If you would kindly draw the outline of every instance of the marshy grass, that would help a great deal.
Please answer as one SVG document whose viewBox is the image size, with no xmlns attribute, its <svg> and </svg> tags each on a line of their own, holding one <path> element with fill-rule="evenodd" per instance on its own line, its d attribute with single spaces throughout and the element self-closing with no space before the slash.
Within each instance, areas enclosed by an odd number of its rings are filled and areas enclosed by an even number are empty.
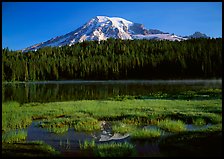
<svg viewBox="0 0 224 159">
<path fill-rule="evenodd" d="M 97 150 L 95 152 L 96 156 L 103 157 L 123 157 L 134 156 L 135 154 L 135 146 L 129 143 L 125 142 L 123 143 L 109 143 L 101 144 L 97 146 Z"/>
<path fill-rule="evenodd" d="M 135 130 L 135 131 L 131 133 L 131 139 L 134 140 L 147 140 L 159 138 L 161 135 L 161 131 L 158 129 L 139 129 Z"/>
<path fill-rule="evenodd" d="M 69 127 L 65 125 L 66 126 L 60 127 L 55 127 L 47 128 L 48 131 L 56 134 L 63 134 L 67 132 L 68 132 Z"/>
<path fill-rule="evenodd" d="M 175 120 L 166 119 L 164 120 L 159 121 L 157 125 L 159 125 L 157 126 L 167 131 L 172 132 L 181 132 L 186 130 L 186 126 L 185 123 L 184 123 L 180 120 L 175 121 Z"/>
<path fill-rule="evenodd" d="M 46 119 L 44 120 L 40 123 L 39 124 L 40 127 L 44 128 L 48 128 L 59 127 L 57 128 L 64 127 L 65 125 L 69 125 L 71 121 L 69 118 L 53 118 L 51 119 Z"/>
<path fill-rule="evenodd" d="M 6 133 L 2 134 L 2 143 L 14 143 L 18 142 L 25 141 L 27 136 L 27 131 L 21 130 L 17 130 L 15 131 L 10 131 Z"/>
<path fill-rule="evenodd" d="M 2 157 L 53 157 L 55 156 L 59 157 L 60 155 L 60 153 L 50 146 L 45 143 L 41 141 L 32 141 L 34 142 L 22 143 L 16 143 L 10 144 L 6 143 L 2 143 Z"/>
<path fill-rule="evenodd" d="M 39 122 L 39 127 L 44 128 L 45 128 L 50 132 L 58 134 L 62 134 L 66 132 L 68 132 L 69 126 L 71 120 L 68 118 L 56 118 L 52 119 L 48 119 L 44 120 L 40 123 Z"/>
<path fill-rule="evenodd" d="M 81 118 L 77 121 L 76 122 L 74 126 L 75 130 L 77 131 L 81 131 L 90 132 L 100 130 L 101 126 L 100 127 L 100 122 L 98 120 L 91 117 L 87 117 L 85 118 Z"/>
<path fill-rule="evenodd" d="M 20 104 L 16 102 L 4 102 L 2 105 L 2 132 L 20 128 L 25 128 L 31 124 L 32 120 L 39 119 L 41 120 L 46 119 L 49 123 L 44 123 L 47 125 L 54 125 L 53 127 L 61 127 L 55 125 L 61 125 L 62 126 L 67 125 L 74 128 L 78 131 L 94 131 L 100 128 L 99 122 L 102 120 L 109 121 L 119 121 L 125 124 L 132 125 L 144 125 L 155 124 L 159 120 L 163 120 L 170 117 L 173 120 L 181 120 L 188 124 L 193 124 L 193 119 L 202 118 L 208 123 L 217 124 L 222 122 L 222 118 L 221 114 L 222 110 L 222 99 L 208 100 L 172 100 L 156 99 L 146 100 L 126 99 L 128 100 L 116 101 L 109 100 L 107 101 L 89 100 L 45 103 L 32 103 Z"/>
<path fill-rule="evenodd" d="M 144 125 L 148 125 L 152 123 L 152 119 L 150 118 L 146 115 L 143 116 L 142 114 L 144 113 L 145 114 L 144 112 L 138 113 L 140 112 L 136 112 L 135 116 L 134 113 L 134 111 L 132 115 L 128 114 L 122 119 L 122 122 L 129 125 L 133 125 L 137 126 Z"/>
<path fill-rule="evenodd" d="M 83 143 L 83 145 L 79 140 L 79 146 L 81 150 L 83 150 L 94 149 L 96 145 L 95 142 L 95 140 L 90 140 L 92 141 L 85 140 Z"/>
<path fill-rule="evenodd" d="M 160 151 L 162 151 L 165 156 L 170 157 L 178 157 L 176 156 L 182 157 L 180 156 L 187 157 L 193 157 L 191 156 L 198 157 L 210 157 L 212 158 L 217 157 L 221 157 L 222 155 L 222 134 L 219 130 L 218 132 L 214 131 L 210 132 L 206 131 L 207 132 L 197 131 L 193 132 L 187 131 L 177 134 L 171 135 L 163 139 L 159 144 Z"/>
<path fill-rule="evenodd" d="M 206 125 L 206 121 L 202 118 L 198 118 L 194 120 L 193 119 L 193 124 L 196 125 L 200 126 L 205 125 Z"/>
<path fill-rule="evenodd" d="M 212 125 L 207 128 L 202 130 L 202 132 L 221 132 L 222 130 L 222 123 L 217 124 L 213 125 Z"/>
<path fill-rule="evenodd" d="M 204 115 L 206 119 L 207 117 L 207 120 L 213 124 L 217 124 L 222 122 L 222 115 L 221 114 L 209 113 L 205 113 Z"/>
<path fill-rule="evenodd" d="M 33 142 L 28 142 L 27 144 L 36 146 L 40 146 L 39 147 L 38 149 L 41 151 L 43 151 L 53 154 L 59 154 L 59 152 L 49 145 L 42 141 L 31 141 Z"/>
<path fill-rule="evenodd" d="M 136 128 L 136 126 L 130 125 L 120 122 L 117 122 L 113 124 L 112 127 L 113 132 L 123 134 L 129 133 L 135 130 Z"/>
<path fill-rule="evenodd" d="M 94 131 L 100 130 L 100 123 L 98 120 L 79 113 L 78 113 L 74 115 L 75 116 L 60 118 L 55 118 L 42 120 L 44 121 L 40 123 L 39 126 L 43 128 L 47 128 L 48 131 L 59 134 L 62 133 L 67 132 L 69 127 L 72 128 L 73 128 L 77 131 L 91 132 Z"/>
<path fill-rule="evenodd" d="M 41 127 L 55 133 L 63 133 L 67 131 L 69 127 L 73 128 L 77 131 L 86 131 L 88 132 L 101 130 L 101 121 L 111 121 L 115 123 L 112 127 L 113 132 L 126 133 L 130 133 L 130 138 L 143 139 L 151 139 L 159 137 L 161 133 L 159 130 L 144 130 L 134 129 L 138 126 L 142 126 L 154 124 L 166 131 L 182 133 L 187 132 L 184 123 L 189 124 L 199 124 L 208 123 L 215 124 L 208 128 L 201 130 L 202 133 L 210 133 L 215 132 L 220 133 L 222 130 L 222 99 L 190 100 L 175 100 L 153 99 L 148 100 L 126 99 L 117 101 L 109 100 L 91 100 L 73 101 L 61 102 L 39 103 L 32 103 L 20 104 L 16 102 L 6 102 L 2 103 L 2 144 L 4 144 L 4 149 L 2 152 L 8 156 L 15 151 L 18 155 L 25 156 L 34 156 L 39 154 L 40 145 L 34 145 L 23 143 L 25 139 L 26 133 L 22 133 L 8 134 L 9 131 L 25 128 L 31 124 L 33 120 L 37 119 L 42 120 Z M 113 143 L 101 144 L 89 143 L 88 142 L 82 147 L 82 151 L 87 149 L 95 156 L 107 156 L 111 157 L 120 156 L 131 156 L 135 149 L 133 145 L 126 143 Z M 41 155 L 53 153 L 47 153 L 43 150 L 41 150 Z M 30 153 L 25 155 L 21 153 L 21 151 Z"/>
<path fill-rule="evenodd" d="M 87 151 L 91 153 L 96 157 L 121 157 L 134 156 L 136 154 L 135 147 L 135 146 L 127 142 L 121 143 L 116 143 L 114 142 L 110 143 L 96 144 L 94 140 L 90 141 L 84 141 L 84 143 L 79 143 L 80 145 L 80 149 L 86 151 Z"/>
<path fill-rule="evenodd" d="M 6 102 L 2 103 L 2 131 L 5 132 L 12 130 L 20 129 L 25 128 L 28 126 L 32 123 L 32 119 L 29 113 L 25 108 L 24 110 L 18 102 L 11 101 L 13 102 Z"/>
</svg>

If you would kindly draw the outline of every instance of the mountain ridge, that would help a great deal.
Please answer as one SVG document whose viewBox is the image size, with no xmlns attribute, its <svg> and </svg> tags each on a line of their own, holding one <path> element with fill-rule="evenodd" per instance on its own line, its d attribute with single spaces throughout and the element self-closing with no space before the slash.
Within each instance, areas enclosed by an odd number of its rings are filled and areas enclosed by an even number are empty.
<svg viewBox="0 0 224 159">
<path fill-rule="evenodd" d="M 132 22 L 123 18 L 117 17 L 100 16 L 96 16 L 75 30 L 63 35 L 52 38 L 44 42 L 39 43 L 26 48 L 22 50 L 22 52 L 33 51 L 35 51 L 40 48 L 49 46 L 52 47 L 59 47 L 67 45 L 71 46 L 72 45 L 78 42 L 82 42 L 86 40 L 88 41 L 95 40 L 97 41 L 106 40 L 109 38 L 112 38 L 125 40 L 129 39 L 130 40 L 139 39 L 158 40 L 162 40 L 179 41 L 186 40 L 192 38 L 206 37 L 207 38 L 208 36 L 199 32 L 195 32 L 195 33 L 189 36 L 185 36 L 185 37 L 174 35 L 176 34 L 165 33 L 159 30 L 155 29 L 146 29 L 143 24 Z"/>
</svg>

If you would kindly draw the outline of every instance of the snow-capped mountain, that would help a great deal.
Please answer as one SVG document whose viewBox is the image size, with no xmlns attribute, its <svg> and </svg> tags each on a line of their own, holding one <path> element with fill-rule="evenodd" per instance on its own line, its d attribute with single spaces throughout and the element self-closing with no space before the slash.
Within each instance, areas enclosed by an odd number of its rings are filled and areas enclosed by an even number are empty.
<svg viewBox="0 0 224 159">
<path fill-rule="evenodd" d="M 175 41 L 175 40 L 179 41 L 189 39 L 183 37 L 172 34 L 162 32 L 162 31 L 154 29 L 146 29 L 142 24 L 134 23 L 130 21 L 118 17 L 96 16 L 89 21 L 85 24 L 77 29 L 76 30 L 64 35 L 53 38 L 45 42 L 42 42 L 29 47 L 22 50 L 24 52 L 37 50 L 37 49 L 48 46 L 54 47 L 54 46 L 58 47 L 66 45 L 70 46 L 78 42 L 82 42 L 86 40 L 95 40 L 99 41 L 108 39 L 109 38 L 118 38 L 123 40 L 130 39 L 130 40 L 135 39 L 145 39 L 168 40 Z"/>
</svg>

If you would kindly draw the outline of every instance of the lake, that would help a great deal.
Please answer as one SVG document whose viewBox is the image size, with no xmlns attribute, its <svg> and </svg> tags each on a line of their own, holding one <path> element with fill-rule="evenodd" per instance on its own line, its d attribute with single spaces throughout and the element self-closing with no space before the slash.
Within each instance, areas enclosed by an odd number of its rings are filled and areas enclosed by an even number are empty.
<svg viewBox="0 0 224 159">
<path fill-rule="evenodd" d="M 81 81 L 75 80 L 73 81 L 56 81 L 34 82 L 2 83 L 2 101 L 16 101 L 21 103 L 34 102 L 51 102 L 60 101 L 83 100 L 94 100 L 107 99 L 112 97 L 121 96 L 149 96 L 156 93 L 177 94 L 188 91 L 195 91 L 203 89 L 216 88 L 222 88 L 222 80 L 120 80 L 98 81 Z"/>
<path fill-rule="evenodd" d="M 44 142 L 60 152 L 62 156 L 86 156 L 86 151 L 80 149 L 82 143 L 94 141 L 98 148 L 101 144 L 128 143 L 134 146 L 135 157 L 147 157 L 208 156 L 221 156 L 221 144 L 222 132 L 221 134 L 222 111 L 221 104 L 222 80 L 122 80 L 100 81 L 58 81 L 2 83 L 2 130 L 3 154 L 8 157 L 12 154 L 21 156 L 24 151 L 29 155 L 37 155 L 38 147 L 34 152 L 30 151 L 35 142 Z M 21 130 L 25 131 L 25 144 L 28 144 L 29 151 L 23 149 L 23 142 L 18 142 L 18 147 L 6 142 L 15 142 L 16 137 L 24 137 L 20 134 L 16 134 Z M 142 139 L 138 137 L 139 133 L 144 132 L 146 128 L 148 133 L 155 131 L 159 134 L 160 138 L 146 137 Z M 94 130 L 94 124 L 101 127 Z M 68 102 L 54 103 L 60 101 L 66 101 Z M 87 131 L 89 127 L 93 129 L 91 131 Z M 183 121 L 182 127 L 179 120 Z M 121 131 L 127 131 L 124 135 Z M 6 102 L 8 101 L 18 101 L 16 102 Z M 89 157 L 94 157 L 91 153 Z"/>
</svg>

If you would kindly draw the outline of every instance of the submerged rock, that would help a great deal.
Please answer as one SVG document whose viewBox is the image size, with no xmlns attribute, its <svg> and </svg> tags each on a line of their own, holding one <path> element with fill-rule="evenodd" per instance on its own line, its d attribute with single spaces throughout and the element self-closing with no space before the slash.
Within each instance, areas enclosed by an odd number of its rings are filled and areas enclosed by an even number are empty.
<svg viewBox="0 0 224 159">
<path fill-rule="evenodd" d="M 110 141 L 111 139 L 110 140 L 111 137 L 107 135 L 100 135 L 100 137 L 99 141 Z"/>
<path fill-rule="evenodd" d="M 128 133 L 124 134 L 124 135 L 117 133 L 116 133 L 109 139 L 114 140 L 119 140 L 124 139 L 130 136 Z"/>
<path fill-rule="evenodd" d="M 117 140 L 121 140 L 126 138 L 130 136 L 129 134 L 124 134 L 124 135 L 117 133 L 113 134 L 113 136 L 107 135 L 105 135 L 101 134 L 99 141 L 106 141 Z"/>
</svg>

